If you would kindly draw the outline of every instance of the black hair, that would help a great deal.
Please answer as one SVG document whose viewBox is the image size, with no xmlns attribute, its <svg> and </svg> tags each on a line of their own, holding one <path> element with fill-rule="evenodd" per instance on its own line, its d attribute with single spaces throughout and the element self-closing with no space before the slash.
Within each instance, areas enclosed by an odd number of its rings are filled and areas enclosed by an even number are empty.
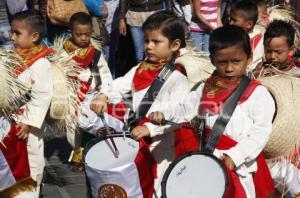
<svg viewBox="0 0 300 198">
<path fill-rule="evenodd" d="M 251 48 L 249 35 L 242 28 L 232 25 L 228 25 L 216 29 L 211 33 L 209 43 L 209 48 L 210 56 L 212 57 L 220 50 L 237 45 L 241 45 L 243 50 L 247 55 L 249 58 L 252 54 L 252 50 Z"/>
<path fill-rule="evenodd" d="M 255 25 L 258 19 L 258 12 L 257 5 L 253 2 L 250 0 L 242 0 L 240 1 L 236 1 L 236 2 L 232 4 L 231 8 L 231 12 L 241 12 L 243 18 L 247 20 L 248 21 L 252 21 L 253 23 L 253 25 Z"/>
<path fill-rule="evenodd" d="M 159 11 L 150 16 L 144 23 L 142 27 L 142 28 L 144 32 L 149 31 L 158 30 L 171 42 L 172 42 L 178 38 L 181 42 L 180 48 L 182 48 L 186 46 L 185 38 L 185 34 L 186 26 L 183 20 L 181 19 L 177 16 L 171 11 L 166 10 L 162 11 Z"/>
<path fill-rule="evenodd" d="M 38 41 L 38 43 L 41 39 L 43 35 L 44 31 L 44 21 L 41 15 L 36 11 L 31 10 L 27 10 L 27 11 L 18 12 L 12 16 L 12 20 L 10 21 L 15 21 L 15 20 L 24 22 L 29 32 L 34 33 L 36 32 L 40 34 Z"/>
<path fill-rule="evenodd" d="M 262 6 L 266 7 L 267 5 L 266 1 L 264 0 L 253 0 L 253 2 L 258 6 L 256 7 Z"/>
<path fill-rule="evenodd" d="M 281 20 L 274 20 L 273 22 L 269 24 L 264 35 L 264 45 L 268 42 L 273 38 L 282 36 L 286 37 L 288 44 L 290 47 L 294 45 L 295 33 L 296 30 L 292 24 Z"/>
<path fill-rule="evenodd" d="M 92 27 L 92 21 L 91 16 L 86 13 L 82 12 L 78 12 L 74 14 L 73 14 L 70 19 L 69 24 L 69 28 L 72 30 L 74 28 L 75 24 L 87 25 L 91 25 Z"/>
</svg>

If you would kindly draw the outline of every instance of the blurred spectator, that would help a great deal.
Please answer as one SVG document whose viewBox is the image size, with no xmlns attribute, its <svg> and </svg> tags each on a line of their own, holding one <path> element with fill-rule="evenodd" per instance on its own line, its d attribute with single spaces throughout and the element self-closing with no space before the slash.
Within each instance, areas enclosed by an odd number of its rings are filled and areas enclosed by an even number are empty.
<svg viewBox="0 0 300 198">
<path fill-rule="evenodd" d="M 135 49 L 135 53 L 136 59 L 137 62 L 141 62 L 143 60 L 144 56 L 144 34 L 142 30 L 142 25 L 147 18 L 156 11 L 165 9 L 165 1 L 163 0 L 150 0 L 146 1 L 134 0 L 120 0 L 120 10 L 121 12 L 120 16 L 119 29 L 121 35 L 126 36 L 127 32 L 126 21 L 129 26 L 129 27 L 132 37 Z"/>
<path fill-rule="evenodd" d="M 115 78 L 116 72 L 116 49 L 118 45 L 119 35 L 118 27 L 120 15 L 119 4 L 119 0 L 105 0 L 104 2 L 108 9 L 108 16 L 107 16 L 105 25 L 108 32 L 110 36 L 110 42 L 104 48 L 104 52 L 105 58 L 109 66 L 113 78 Z"/>
<path fill-rule="evenodd" d="M 10 40 L 10 33 L 11 31 L 9 22 L 7 9 L 6 2 L 6 1 L 1 0 L 0 3 L 0 47 L 3 48 L 7 49 L 11 48 L 13 44 L 12 43 Z"/>
<path fill-rule="evenodd" d="M 193 45 L 201 51 L 208 53 L 208 49 L 209 43 L 210 32 L 218 27 L 222 26 L 221 17 L 221 0 L 214 0 L 210 1 L 204 0 L 193 0 L 193 5 L 194 13 L 190 27 L 191 34 L 191 38 Z"/>
<path fill-rule="evenodd" d="M 17 13 L 17 12 L 24 11 L 28 9 L 27 6 L 27 0 L 6 0 L 7 7 L 10 15 L 13 15 Z"/>
</svg>

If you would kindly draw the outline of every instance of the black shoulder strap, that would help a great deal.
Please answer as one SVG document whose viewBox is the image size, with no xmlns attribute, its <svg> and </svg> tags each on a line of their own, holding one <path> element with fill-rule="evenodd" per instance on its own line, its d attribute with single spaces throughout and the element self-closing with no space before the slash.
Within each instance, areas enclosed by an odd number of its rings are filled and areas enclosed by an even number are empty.
<svg viewBox="0 0 300 198">
<path fill-rule="evenodd" d="M 175 69 L 175 63 L 174 65 L 173 61 L 168 61 L 150 87 L 144 96 L 136 112 L 136 118 L 139 119 L 144 118 L 146 115 L 151 106 L 162 87 L 165 82 L 171 74 Z"/>
<path fill-rule="evenodd" d="M 101 54 L 102 53 L 98 50 L 95 50 L 95 55 L 93 61 L 89 66 L 91 72 L 91 76 L 88 81 L 88 84 L 91 85 L 93 78 L 94 76 L 95 78 L 96 86 L 94 87 L 98 88 L 102 83 L 101 78 L 99 71 L 98 64 Z"/>
<path fill-rule="evenodd" d="M 243 77 L 240 83 L 236 89 L 226 101 L 224 104 L 224 107 L 222 112 L 218 118 L 213 126 L 212 131 L 209 133 L 206 145 L 204 149 L 205 152 L 213 153 L 214 150 L 216 146 L 220 140 L 223 133 L 235 109 L 237 105 L 239 100 L 251 81 L 248 77 L 244 76 Z"/>
</svg>

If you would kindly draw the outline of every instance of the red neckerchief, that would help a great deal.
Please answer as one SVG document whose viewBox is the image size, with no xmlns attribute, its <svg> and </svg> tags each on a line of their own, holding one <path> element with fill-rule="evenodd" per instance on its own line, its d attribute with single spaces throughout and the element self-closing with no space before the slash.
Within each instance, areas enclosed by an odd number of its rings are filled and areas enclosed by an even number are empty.
<svg viewBox="0 0 300 198">
<path fill-rule="evenodd" d="M 300 63 L 299 59 L 298 59 L 293 56 L 290 56 L 289 55 L 288 60 L 293 63 L 293 65 L 297 67 L 298 68 L 300 68 Z"/>
<path fill-rule="evenodd" d="M 159 74 L 164 65 L 165 65 L 166 61 L 165 60 L 155 64 L 147 62 L 147 61 L 142 62 L 135 72 L 132 85 L 134 90 L 137 91 L 143 90 L 151 85 Z M 182 73 L 182 74 L 186 76 L 186 73 L 185 68 L 181 65 L 176 65 L 176 70 Z"/>
<path fill-rule="evenodd" d="M 233 92 L 239 84 L 241 80 L 242 79 L 239 79 L 235 81 L 230 81 L 227 79 L 218 75 L 215 71 L 212 76 L 208 79 L 206 80 L 205 85 L 203 91 L 203 95 L 201 99 L 200 108 L 202 112 L 205 110 L 209 110 L 209 112 L 216 114 L 220 112 L 220 111 L 223 107 L 224 103 L 227 99 Z M 255 80 L 252 80 L 239 101 L 241 103 L 248 99 L 248 98 L 252 93 L 257 86 L 261 83 Z"/>
<path fill-rule="evenodd" d="M 168 60 L 162 60 L 157 63 L 151 63 L 146 60 L 142 62 L 136 70 L 134 75 L 133 82 L 133 89 L 137 91 L 144 89 L 152 84 L 153 82 L 159 74 L 164 65 L 167 61 Z"/>
<path fill-rule="evenodd" d="M 54 51 L 55 50 L 51 48 L 47 48 L 47 47 L 43 45 L 39 45 L 29 49 L 21 49 L 17 48 L 13 50 L 16 53 L 23 59 L 25 63 L 23 66 L 17 67 L 14 70 L 14 71 L 17 77 L 18 76 L 27 69 L 36 61 L 41 58 L 45 57 L 53 53 Z"/>
<path fill-rule="evenodd" d="M 85 48 L 80 48 L 74 44 L 71 40 L 66 40 L 63 45 L 63 46 L 65 50 L 68 54 L 72 53 L 76 50 L 77 50 L 75 56 L 74 54 L 73 58 L 79 65 L 81 67 L 84 69 L 87 69 L 94 59 L 96 49 L 91 45 L 89 47 Z"/>
<path fill-rule="evenodd" d="M 250 40 L 250 42 L 252 50 L 253 52 L 255 50 L 258 44 L 262 38 L 264 36 L 261 34 L 259 34 L 257 35 Z"/>
</svg>

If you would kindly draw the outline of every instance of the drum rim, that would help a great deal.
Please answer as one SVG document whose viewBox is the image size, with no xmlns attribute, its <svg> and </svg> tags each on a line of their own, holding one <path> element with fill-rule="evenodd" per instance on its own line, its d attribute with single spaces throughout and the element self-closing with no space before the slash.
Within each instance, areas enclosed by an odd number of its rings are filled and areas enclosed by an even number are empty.
<svg viewBox="0 0 300 198">
<path fill-rule="evenodd" d="M 85 163 L 86 165 L 86 163 L 85 159 L 88 152 L 94 145 L 101 141 L 103 141 L 109 139 L 109 135 L 101 137 L 96 137 L 89 141 L 87 143 L 84 148 L 83 153 L 83 163 Z M 124 137 L 123 133 L 119 133 L 121 134 L 113 134 L 113 137 Z M 128 138 L 133 139 L 129 134 L 125 134 L 125 137 Z"/>
<path fill-rule="evenodd" d="M 168 178 L 171 172 L 176 165 L 177 164 L 183 159 L 189 157 L 193 155 L 205 155 L 210 157 L 214 160 L 215 160 L 222 170 L 225 176 L 225 189 L 223 193 L 223 197 L 225 193 L 228 185 L 228 175 L 224 165 L 223 165 L 217 157 L 212 154 L 206 152 L 198 151 L 193 151 L 195 152 L 190 152 L 183 155 L 178 158 L 171 163 L 168 167 L 163 176 L 161 183 L 162 198 L 167 198 L 166 191 L 166 187 Z"/>
</svg>

